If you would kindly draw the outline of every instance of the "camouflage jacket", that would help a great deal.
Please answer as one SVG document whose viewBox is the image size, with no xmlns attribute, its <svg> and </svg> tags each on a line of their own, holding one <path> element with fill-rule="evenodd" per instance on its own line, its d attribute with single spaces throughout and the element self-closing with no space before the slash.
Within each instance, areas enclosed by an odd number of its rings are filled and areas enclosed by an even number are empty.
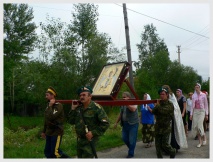
<svg viewBox="0 0 213 162">
<path fill-rule="evenodd" d="M 44 114 L 44 125 L 43 132 L 47 135 L 52 136 L 59 135 L 63 135 L 64 131 L 63 127 L 64 117 L 64 112 L 63 107 L 61 103 L 55 103 L 54 105 L 50 107 L 48 104 Z"/>
<path fill-rule="evenodd" d="M 166 101 L 160 101 L 160 104 L 155 106 L 152 111 L 152 112 L 155 116 L 156 120 L 155 127 L 155 133 L 158 134 L 166 134 L 171 133 L 171 126 L 172 128 L 171 124 L 174 116 L 174 108 L 173 103 L 172 103 L 168 100 Z"/>
<path fill-rule="evenodd" d="M 92 100 L 87 109 L 84 110 L 84 109 L 83 105 L 78 106 L 75 110 L 71 110 L 69 114 L 69 118 L 68 121 L 70 124 L 74 124 L 75 126 L 76 133 L 78 137 L 82 137 L 84 138 L 86 133 L 85 128 L 85 126 L 82 117 L 83 116 L 85 122 L 88 127 L 89 131 L 91 131 L 94 137 L 97 137 L 104 134 L 104 133 L 109 127 L 109 120 L 107 115 L 104 110 L 102 106 L 98 104 L 93 101 Z M 82 112 L 82 115 L 79 113 Z"/>
</svg>

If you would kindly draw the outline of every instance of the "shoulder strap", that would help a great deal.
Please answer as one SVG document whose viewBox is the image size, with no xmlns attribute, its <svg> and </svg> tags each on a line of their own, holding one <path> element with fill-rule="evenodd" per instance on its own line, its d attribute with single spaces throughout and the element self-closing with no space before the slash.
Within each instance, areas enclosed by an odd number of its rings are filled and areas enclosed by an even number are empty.
<svg viewBox="0 0 213 162">
<path fill-rule="evenodd" d="M 89 130 L 88 131 L 88 126 L 86 124 L 85 120 L 83 116 L 83 113 L 80 107 L 80 115 L 85 126 L 85 128 L 86 134 Z"/>
</svg>

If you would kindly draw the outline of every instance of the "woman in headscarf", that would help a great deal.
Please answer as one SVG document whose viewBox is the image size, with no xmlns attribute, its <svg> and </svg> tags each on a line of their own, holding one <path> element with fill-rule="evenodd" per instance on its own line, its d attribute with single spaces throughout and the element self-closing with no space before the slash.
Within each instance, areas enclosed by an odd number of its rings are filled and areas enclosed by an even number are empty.
<svg viewBox="0 0 213 162">
<path fill-rule="evenodd" d="M 142 139 L 143 143 L 147 143 L 146 144 L 145 148 L 147 148 L 151 147 L 152 143 L 154 140 L 154 115 L 152 113 L 152 109 L 154 108 L 154 104 L 152 103 L 148 104 L 145 104 L 141 105 L 141 109 L 140 107 L 141 112 L 141 116 L 142 132 Z M 145 93 L 143 97 L 144 100 L 151 100 L 151 98 L 149 94 L 147 93 Z"/>
<path fill-rule="evenodd" d="M 199 143 L 197 146 L 198 148 L 202 146 L 200 145 L 206 145 L 206 137 L 203 126 L 203 121 L 208 119 L 208 105 L 207 98 L 205 93 L 201 92 L 201 85 L 198 83 L 196 83 L 195 87 L 195 91 L 192 97 L 192 105 L 190 115 L 190 120 L 192 120 L 192 132 L 193 136 L 194 136 L 198 135 Z"/>
<path fill-rule="evenodd" d="M 181 89 L 177 89 L 176 91 L 177 101 L 181 111 L 182 118 L 185 131 L 186 136 L 188 136 L 187 124 L 186 119 L 186 97 L 182 94 L 182 90 Z"/>
<path fill-rule="evenodd" d="M 173 103 L 174 107 L 174 121 L 172 121 L 172 130 L 171 137 L 169 142 L 170 142 L 173 148 L 176 148 L 176 151 L 181 148 L 188 148 L 187 140 L 186 138 L 185 131 L 182 118 L 181 112 L 176 98 L 174 94 L 171 90 L 169 86 L 167 85 L 163 85 L 163 88 L 167 88 L 169 91 L 169 101 Z"/>
</svg>

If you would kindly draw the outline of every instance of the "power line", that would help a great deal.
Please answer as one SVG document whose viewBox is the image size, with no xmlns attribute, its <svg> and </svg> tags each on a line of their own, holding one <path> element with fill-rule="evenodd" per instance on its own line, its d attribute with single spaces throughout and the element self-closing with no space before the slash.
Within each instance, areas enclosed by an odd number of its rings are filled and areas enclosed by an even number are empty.
<svg viewBox="0 0 213 162">
<path fill-rule="evenodd" d="M 182 49 L 194 51 L 203 52 L 210 52 L 207 50 L 197 50 L 186 48 L 182 48 Z"/>
<path fill-rule="evenodd" d="M 200 34 L 205 34 L 206 32 L 209 32 L 209 29 L 207 27 L 209 27 L 209 25 L 206 26 L 206 27 L 203 28 L 202 30 L 200 30 L 198 33 L 200 33 Z M 180 44 L 185 44 L 197 37 L 198 37 L 195 35 L 190 38 L 184 41 L 183 43 Z M 207 29 L 206 28 L 207 28 Z"/>
<path fill-rule="evenodd" d="M 172 24 L 159 19 L 146 15 L 131 9 L 127 8 L 127 9 L 131 11 L 139 14 L 145 16 L 156 20 L 161 22 L 172 26 L 186 31 L 200 36 L 204 37 L 209 39 L 209 37 L 205 36 L 195 32 L 188 30 L 178 26 Z M 115 3 L 117 5 L 121 7 L 122 7 L 122 6 Z"/>
<path fill-rule="evenodd" d="M 193 47 L 199 44 L 199 45 L 204 42 L 208 40 L 205 40 L 207 39 L 203 40 L 199 42 L 192 46 L 191 47 Z M 191 46 L 187 46 L 189 47 Z M 186 48 L 185 46 L 184 48 Z M 191 45 L 192 45 L 192 44 L 191 43 Z"/>
</svg>

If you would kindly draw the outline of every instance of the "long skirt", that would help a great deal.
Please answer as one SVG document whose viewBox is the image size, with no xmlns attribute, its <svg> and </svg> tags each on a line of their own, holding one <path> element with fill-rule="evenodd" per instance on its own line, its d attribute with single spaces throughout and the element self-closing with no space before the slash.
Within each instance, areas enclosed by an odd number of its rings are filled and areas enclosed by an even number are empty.
<svg viewBox="0 0 213 162">
<path fill-rule="evenodd" d="M 142 139 L 143 143 L 147 143 L 155 141 L 154 140 L 154 135 L 155 137 L 154 130 L 155 132 L 154 128 L 154 124 L 142 124 Z"/>
<path fill-rule="evenodd" d="M 198 133 L 202 136 L 205 134 L 203 126 L 203 123 L 205 115 L 205 110 L 203 109 L 194 109 L 193 113 L 192 126 L 192 133 L 194 138 L 197 134 Z"/>
</svg>

